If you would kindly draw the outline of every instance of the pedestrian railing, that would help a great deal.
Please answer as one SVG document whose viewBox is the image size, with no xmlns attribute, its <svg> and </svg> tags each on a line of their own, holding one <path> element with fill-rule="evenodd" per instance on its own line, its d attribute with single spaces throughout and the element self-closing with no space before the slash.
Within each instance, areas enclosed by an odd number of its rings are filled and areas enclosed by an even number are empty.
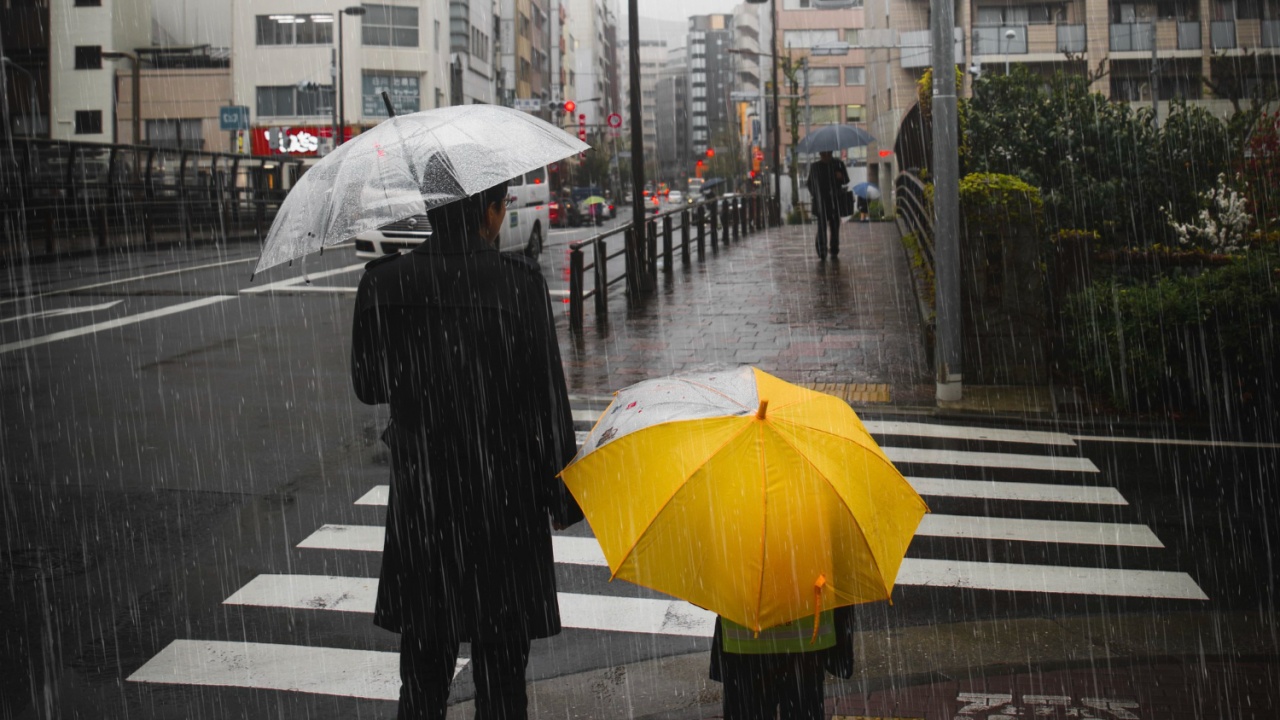
<svg viewBox="0 0 1280 720">
<path fill-rule="evenodd" d="M 708 240 L 713 250 L 719 245 L 727 246 L 753 231 L 765 227 L 767 220 L 766 200 L 760 193 L 702 201 L 626 224 L 588 239 L 570 243 L 569 303 L 570 331 L 576 334 L 583 332 L 586 300 L 592 300 L 598 322 L 606 322 L 608 315 L 608 292 L 623 281 L 633 288 L 644 285 L 642 276 L 656 279 L 658 267 L 658 242 L 661 237 L 662 270 L 668 273 L 673 271 L 675 253 L 679 251 L 683 265 L 691 264 L 694 247 L 699 260 L 704 259 Z M 628 260 L 624 272 L 612 278 L 608 276 L 608 261 L 624 255 Z M 623 236 L 623 247 L 610 253 L 610 238 Z M 588 272 L 592 280 L 591 289 L 585 288 Z M 627 253 L 627 247 L 635 247 L 641 252 Z"/>
<path fill-rule="evenodd" d="M 147 245 L 161 238 L 191 241 L 196 233 L 223 238 L 240 233 L 262 238 L 293 181 L 302 173 L 302 161 L 287 157 L 261 157 L 170 148 L 15 138 L 0 143 L 0 229 L 5 234 L 0 256 L 51 254 L 80 246 L 104 249 L 138 236 Z"/>
<path fill-rule="evenodd" d="M 914 235 L 918 240 L 924 262 L 932 269 L 934 252 L 934 225 L 931 204 L 927 197 L 925 186 L 917 176 L 907 171 L 899 174 L 895 180 L 895 214 L 906 227 L 906 231 Z"/>
</svg>

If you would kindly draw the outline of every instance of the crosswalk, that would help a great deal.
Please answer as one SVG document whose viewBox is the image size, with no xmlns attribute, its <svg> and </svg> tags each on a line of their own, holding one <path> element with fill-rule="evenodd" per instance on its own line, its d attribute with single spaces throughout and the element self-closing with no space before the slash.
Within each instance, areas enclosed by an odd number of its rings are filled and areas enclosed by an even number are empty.
<svg viewBox="0 0 1280 720">
<path fill-rule="evenodd" d="M 897 579 L 897 587 L 958 593 L 1002 592 L 1199 602 L 1210 599 L 1190 575 L 1176 570 L 1136 568 L 1120 561 L 1125 552 L 1158 554 L 1165 546 L 1148 525 L 1112 521 L 1129 509 L 1128 501 L 1067 434 L 942 423 L 883 420 L 864 423 L 911 484 L 930 502 L 962 509 L 926 514 Z M 131 682 L 241 688 L 387 700 L 398 697 L 398 656 L 392 651 L 260 642 L 251 637 L 177 638 L 129 677 Z M 560 592 L 559 599 L 563 627 L 594 633 L 618 633 L 677 638 L 709 638 L 715 616 L 688 603 L 637 589 L 632 593 L 608 583 L 607 564 L 596 540 L 577 531 L 552 538 L 556 564 L 590 575 L 592 592 Z M 376 577 L 266 572 L 255 577 L 224 599 L 221 605 L 248 613 L 285 610 L 304 613 L 372 615 L 377 587 Z M 382 551 L 384 527 L 335 519 L 318 525 L 295 545 L 302 553 L 375 555 Z M 1008 548 L 1022 544 L 1067 549 L 1055 557 L 1093 557 L 1092 565 L 1003 562 L 994 551 L 985 559 L 973 556 L 974 548 Z M 351 500 L 353 507 L 380 509 L 388 502 L 388 486 L 377 483 Z M 579 407 L 574 414 L 580 443 L 598 412 Z M 944 556 L 962 542 L 966 557 Z M 1104 554 L 1072 553 L 1071 549 L 1105 549 Z M 467 658 L 460 658 L 454 674 L 466 669 Z"/>
</svg>

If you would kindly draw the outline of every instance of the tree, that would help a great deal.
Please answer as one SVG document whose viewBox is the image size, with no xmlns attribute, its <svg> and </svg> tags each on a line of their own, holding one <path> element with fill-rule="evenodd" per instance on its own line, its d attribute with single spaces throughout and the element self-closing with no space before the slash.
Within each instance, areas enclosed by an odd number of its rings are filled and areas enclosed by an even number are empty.
<svg viewBox="0 0 1280 720">
<path fill-rule="evenodd" d="M 792 141 L 788 166 L 791 189 L 792 207 L 800 212 L 802 218 L 806 217 L 806 210 L 803 204 L 799 203 L 798 158 L 796 147 L 799 138 L 800 110 L 799 104 L 802 66 L 801 62 L 794 60 L 789 51 L 786 55 L 778 58 L 780 67 L 786 82 L 790 87 L 787 110 L 788 127 Z"/>
</svg>

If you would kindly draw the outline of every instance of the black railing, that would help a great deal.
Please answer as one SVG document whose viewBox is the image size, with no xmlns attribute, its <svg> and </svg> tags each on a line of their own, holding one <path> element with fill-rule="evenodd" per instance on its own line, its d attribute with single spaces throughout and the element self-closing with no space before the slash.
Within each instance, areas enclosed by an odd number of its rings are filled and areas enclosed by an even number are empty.
<svg viewBox="0 0 1280 720">
<path fill-rule="evenodd" d="M 263 237 L 293 181 L 302 173 L 302 161 L 292 157 L 262 157 L 169 148 L 14 138 L 0 140 L 0 229 L 3 233 L 0 258 L 52 254 L 80 248 L 100 249 L 138 242 L 149 245 L 162 237 L 191 242 L 196 233 L 225 239 L 236 234 Z"/>
<path fill-rule="evenodd" d="M 915 174 L 904 172 L 899 174 L 895 180 L 895 215 L 906 225 L 906 230 L 916 237 L 920 246 L 923 260 L 931 269 L 934 261 L 934 225 L 931 205 L 926 194 L 925 186 Z"/>
<path fill-rule="evenodd" d="M 592 299 L 598 321 L 608 321 L 608 294 L 611 288 L 627 280 L 629 273 L 645 273 L 651 278 L 657 277 L 658 241 L 662 241 L 663 272 L 671 272 L 674 266 L 674 254 L 679 250 L 683 265 L 690 264 L 695 246 L 699 260 L 704 258 L 708 239 L 713 250 L 719 245 L 727 246 L 755 230 L 764 229 L 767 220 L 766 201 L 761 194 L 707 200 L 645 218 L 639 225 L 634 221 L 591 238 L 570 244 L 570 331 L 576 334 L 583 331 L 586 300 Z M 640 268 L 628 263 L 623 273 L 611 278 L 608 274 L 608 262 L 626 254 L 627 244 L 636 242 L 637 227 L 643 232 L 644 252 L 635 254 L 643 259 Z M 620 234 L 625 238 L 623 247 L 610 254 L 609 239 Z M 592 289 L 585 288 L 588 271 L 592 279 Z M 585 248 L 591 249 L 591 261 L 586 263 Z M 678 228 L 679 242 L 674 238 Z M 633 280 L 635 286 L 643 285 Z"/>
</svg>

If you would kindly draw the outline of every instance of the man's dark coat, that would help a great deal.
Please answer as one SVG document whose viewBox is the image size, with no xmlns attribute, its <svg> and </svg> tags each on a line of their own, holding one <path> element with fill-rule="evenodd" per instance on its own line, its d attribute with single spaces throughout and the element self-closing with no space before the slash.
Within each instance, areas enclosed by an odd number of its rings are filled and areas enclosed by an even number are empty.
<svg viewBox="0 0 1280 720">
<path fill-rule="evenodd" d="M 817 160 L 811 164 L 806 182 L 813 204 L 814 213 L 826 217 L 839 216 L 837 195 L 844 189 L 844 186 L 850 180 L 844 163 L 834 158 L 827 160 Z"/>
<path fill-rule="evenodd" d="M 382 436 L 391 453 L 392 477 L 384 554 L 374 620 L 379 627 L 429 638 L 451 627 L 462 642 L 548 637 L 560 631 L 548 513 L 565 525 L 582 516 L 556 475 L 575 454 L 576 445 L 547 286 L 534 262 L 499 253 L 476 235 L 453 237 L 438 228 L 436 234 L 410 253 L 370 263 L 357 292 L 353 334 L 352 376 L 357 396 L 366 404 L 390 403 L 391 422 Z"/>
</svg>

